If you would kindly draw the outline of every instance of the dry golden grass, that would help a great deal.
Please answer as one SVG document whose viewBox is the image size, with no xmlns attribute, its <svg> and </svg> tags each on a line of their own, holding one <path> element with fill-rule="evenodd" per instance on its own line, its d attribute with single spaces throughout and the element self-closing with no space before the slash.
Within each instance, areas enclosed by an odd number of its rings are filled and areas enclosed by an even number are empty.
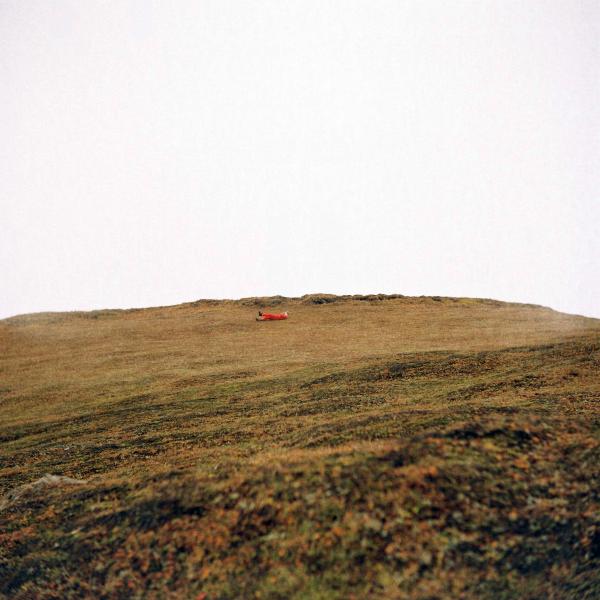
<svg viewBox="0 0 600 600">
<path fill-rule="evenodd" d="M 436 351 L 468 352 L 565 341 L 587 333 L 598 333 L 600 327 L 597 320 L 566 315 L 543 308 L 466 299 L 434 301 L 429 298 L 408 298 L 383 301 L 349 301 L 320 305 L 295 301 L 284 302 L 275 308 L 292 312 L 286 323 L 255 323 L 253 302 L 210 302 L 143 310 L 29 315 L 0 322 L 3 386 L 2 393 L 3 419 L 6 424 L 38 421 L 42 417 L 56 418 L 70 409 L 78 412 L 113 401 L 129 390 L 172 394 L 174 390 L 204 384 L 206 380 L 225 380 L 228 375 L 265 377 L 279 375 L 299 369 L 351 364 L 396 354 Z"/>
<path fill-rule="evenodd" d="M 0 495 L 49 473 L 87 480 L 81 489 L 56 488 L 24 499 L 0 512 L 0 593 L 10 597 L 84 597 L 331 598 L 536 597 L 590 597 L 599 591 L 600 526 L 597 464 L 600 386 L 600 321 L 531 306 L 472 299 L 307 296 L 301 299 L 282 298 L 209 301 L 141 310 L 27 315 L 0 321 Z M 253 318 L 260 307 L 290 312 L 288 321 L 258 323 Z M 518 564 L 528 543 L 534 558 L 527 569 Z"/>
</svg>

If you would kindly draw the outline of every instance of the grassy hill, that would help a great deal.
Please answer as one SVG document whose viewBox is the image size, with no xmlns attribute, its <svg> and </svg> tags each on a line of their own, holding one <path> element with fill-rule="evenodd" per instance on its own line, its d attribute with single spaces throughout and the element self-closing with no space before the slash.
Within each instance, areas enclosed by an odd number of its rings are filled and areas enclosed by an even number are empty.
<svg viewBox="0 0 600 600">
<path fill-rule="evenodd" d="M 0 597 L 13 598 L 335 598 L 600 598 L 600 321 L 558 313 L 542 307 L 463 298 L 313 295 L 295 299 L 276 297 L 224 301 L 204 300 L 172 307 L 26 315 L 0 321 Z M 258 323 L 253 318 L 259 307 L 290 311 L 288 321 Z"/>
</svg>

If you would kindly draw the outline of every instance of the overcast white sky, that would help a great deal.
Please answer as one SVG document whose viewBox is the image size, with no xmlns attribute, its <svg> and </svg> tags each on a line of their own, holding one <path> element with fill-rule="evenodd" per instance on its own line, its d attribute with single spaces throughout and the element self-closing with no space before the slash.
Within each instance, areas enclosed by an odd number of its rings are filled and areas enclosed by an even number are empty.
<svg viewBox="0 0 600 600">
<path fill-rule="evenodd" d="M 485 297 L 539 303 L 564 311 L 600 317 L 600 5 L 598 1 L 299 1 L 0 1 L 0 317 L 33 311 L 164 305 L 199 299 L 316 292 L 429 294 Z"/>
</svg>

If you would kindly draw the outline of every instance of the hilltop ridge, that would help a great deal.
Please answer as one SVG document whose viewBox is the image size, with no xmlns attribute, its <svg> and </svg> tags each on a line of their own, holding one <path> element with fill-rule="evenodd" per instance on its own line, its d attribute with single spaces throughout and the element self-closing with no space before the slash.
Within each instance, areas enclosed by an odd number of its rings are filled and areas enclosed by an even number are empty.
<svg viewBox="0 0 600 600">
<path fill-rule="evenodd" d="M 270 306 L 275 307 L 284 304 L 293 305 L 297 304 L 310 305 L 328 304 L 353 301 L 375 303 L 385 301 L 401 299 L 408 301 L 424 301 L 464 303 L 479 303 L 497 306 L 518 306 L 554 310 L 546 306 L 530 303 L 504 301 L 488 298 L 459 297 L 428 295 L 410 296 L 399 294 L 351 294 L 341 295 L 325 293 L 311 293 L 300 296 L 285 296 L 281 295 L 242 297 L 237 299 L 223 298 L 204 298 L 171 305 L 161 305 L 145 307 L 93 309 L 87 310 L 45 311 L 17 314 L 0 320 L 9 321 L 18 319 L 56 315 L 103 315 L 194 306 L 236 304 L 261 308 Z"/>
</svg>

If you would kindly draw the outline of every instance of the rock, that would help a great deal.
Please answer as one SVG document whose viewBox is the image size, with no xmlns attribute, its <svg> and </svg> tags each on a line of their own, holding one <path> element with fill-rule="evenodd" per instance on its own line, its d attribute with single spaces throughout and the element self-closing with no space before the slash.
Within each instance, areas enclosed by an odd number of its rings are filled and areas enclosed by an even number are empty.
<svg viewBox="0 0 600 600">
<path fill-rule="evenodd" d="M 15 505 L 18 501 L 43 489 L 55 487 L 62 487 L 70 485 L 81 485 L 86 483 L 86 481 L 63 476 L 49 474 L 45 474 L 43 477 L 31 483 L 21 485 L 12 489 L 2 498 L 0 498 L 0 511 Z"/>
</svg>

